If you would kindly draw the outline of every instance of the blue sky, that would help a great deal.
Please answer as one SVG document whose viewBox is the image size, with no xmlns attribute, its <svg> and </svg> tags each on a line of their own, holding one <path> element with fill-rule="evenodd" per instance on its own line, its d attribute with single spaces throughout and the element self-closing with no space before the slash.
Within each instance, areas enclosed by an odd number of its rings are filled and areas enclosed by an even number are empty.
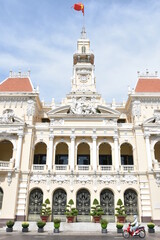
<svg viewBox="0 0 160 240">
<path fill-rule="evenodd" d="M 31 70 L 31 79 L 35 87 L 38 85 L 40 89 L 40 97 L 47 102 L 51 102 L 54 97 L 56 102 L 60 102 L 71 89 L 72 63 L 73 54 L 76 50 L 76 42 L 80 35 L 83 21 L 82 13 L 72 10 L 71 6 L 75 3 L 80 1 L 66 0 L 0 0 L 0 80 L 2 81 L 8 76 L 10 69 L 16 72 L 20 71 L 25 72 L 29 69 Z M 127 98 L 127 91 L 128 85 L 134 88 L 137 80 L 137 71 L 144 72 L 148 69 L 152 73 L 159 71 L 160 67 L 160 0 L 83 0 L 85 7 L 85 22 L 87 35 L 91 42 L 91 48 L 95 55 L 95 62 L 97 91 L 101 93 L 106 102 L 111 102 L 114 97 L 118 103 Z"/>
</svg>

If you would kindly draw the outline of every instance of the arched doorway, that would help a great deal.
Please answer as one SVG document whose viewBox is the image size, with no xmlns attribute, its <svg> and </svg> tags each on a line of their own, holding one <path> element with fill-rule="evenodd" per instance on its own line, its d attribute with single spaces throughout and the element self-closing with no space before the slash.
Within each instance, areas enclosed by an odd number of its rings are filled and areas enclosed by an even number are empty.
<svg viewBox="0 0 160 240">
<path fill-rule="evenodd" d="M 112 191 L 108 189 L 105 189 L 101 192 L 100 197 L 100 204 L 102 207 L 105 215 L 102 217 L 104 218 L 109 222 L 114 222 L 115 220 L 115 214 L 114 199 L 114 195 Z"/>
<path fill-rule="evenodd" d="M 101 170 L 111 170 L 112 161 L 112 157 L 111 146 L 107 143 L 101 143 L 99 147 L 99 164 L 101 168 Z"/>
<path fill-rule="evenodd" d="M 90 222 L 91 217 L 90 216 L 90 194 L 88 190 L 86 189 L 81 189 L 77 192 L 76 203 L 76 207 L 78 211 L 77 221 L 82 222 Z"/>
<path fill-rule="evenodd" d="M 68 145 L 66 143 L 62 142 L 60 144 L 59 142 L 57 146 L 56 147 L 56 151 L 55 160 L 56 170 L 67 170 L 68 160 Z"/>
<path fill-rule="evenodd" d="M 33 164 L 40 165 L 45 165 L 46 163 L 47 147 L 47 145 L 45 143 L 41 142 L 40 142 L 36 144 L 35 147 L 34 156 L 34 160 Z"/>
<path fill-rule="evenodd" d="M 154 148 L 154 152 L 155 158 L 158 162 L 159 164 L 160 162 L 160 141 L 159 141 L 155 144 Z"/>
<path fill-rule="evenodd" d="M 2 208 L 3 198 L 3 191 L 1 187 L 0 190 L 0 212 Z"/>
<path fill-rule="evenodd" d="M 36 221 L 40 219 L 40 213 L 43 201 L 43 193 L 41 189 L 37 188 L 35 189 L 33 189 L 30 193 L 29 199 L 28 216 L 28 220 L 32 221 Z"/>
<path fill-rule="evenodd" d="M 57 189 L 54 193 L 53 195 L 52 208 L 52 219 L 56 218 L 60 218 L 62 222 L 66 220 L 65 213 L 66 206 L 67 202 L 67 195 L 65 191 L 66 190 L 61 189 Z"/>
<path fill-rule="evenodd" d="M 13 145 L 10 141 L 6 140 L 4 140 L 0 142 L 0 160 L 3 161 L 9 162 L 13 155 Z"/>
<path fill-rule="evenodd" d="M 77 151 L 77 160 L 78 170 L 89 170 L 90 160 L 90 147 L 87 143 L 83 142 L 84 143 L 80 143 L 78 146 Z"/>
<path fill-rule="evenodd" d="M 123 166 L 123 170 L 128 170 L 126 171 L 134 170 L 134 164 L 133 155 L 133 151 L 132 146 L 128 143 L 123 143 L 121 146 L 121 165 Z"/>
<path fill-rule="evenodd" d="M 126 213 L 130 221 L 130 217 L 134 215 L 137 215 L 138 217 L 138 197 L 136 191 L 132 189 L 127 189 L 124 193 L 124 203 L 126 211 Z"/>
</svg>

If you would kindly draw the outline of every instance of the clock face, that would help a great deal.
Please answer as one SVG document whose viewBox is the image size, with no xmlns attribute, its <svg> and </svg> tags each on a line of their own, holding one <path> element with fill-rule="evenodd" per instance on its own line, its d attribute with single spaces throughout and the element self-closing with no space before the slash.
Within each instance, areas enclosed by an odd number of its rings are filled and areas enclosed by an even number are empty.
<svg viewBox="0 0 160 240">
<path fill-rule="evenodd" d="M 87 80 L 87 76 L 86 75 L 82 75 L 81 78 L 81 82 L 86 82 Z"/>
</svg>

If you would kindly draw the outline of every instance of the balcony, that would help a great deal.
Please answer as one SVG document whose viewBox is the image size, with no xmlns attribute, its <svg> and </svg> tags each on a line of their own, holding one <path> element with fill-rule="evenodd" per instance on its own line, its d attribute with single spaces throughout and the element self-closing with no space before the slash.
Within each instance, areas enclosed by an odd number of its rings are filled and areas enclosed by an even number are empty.
<svg viewBox="0 0 160 240">
<path fill-rule="evenodd" d="M 76 168 L 77 171 L 90 171 L 91 170 L 91 166 L 89 165 L 77 165 Z"/>
<path fill-rule="evenodd" d="M 69 166 L 67 165 L 55 165 L 54 168 L 55 171 L 65 171 L 69 170 Z"/>
<path fill-rule="evenodd" d="M 98 169 L 101 171 L 113 171 L 113 166 L 111 165 L 99 165 Z"/>
<path fill-rule="evenodd" d="M 121 170 L 126 172 L 135 171 L 135 166 L 133 165 L 121 165 Z"/>
<path fill-rule="evenodd" d="M 10 160 L 11 161 L 6 161 L 0 160 L 0 170 L 13 169 L 15 161 L 12 157 Z"/>
<path fill-rule="evenodd" d="M 46 169 L 46 165 L 40 164 L 33 164 L 32 167 L 32 171 L 45 171 Z"/>
</svg>

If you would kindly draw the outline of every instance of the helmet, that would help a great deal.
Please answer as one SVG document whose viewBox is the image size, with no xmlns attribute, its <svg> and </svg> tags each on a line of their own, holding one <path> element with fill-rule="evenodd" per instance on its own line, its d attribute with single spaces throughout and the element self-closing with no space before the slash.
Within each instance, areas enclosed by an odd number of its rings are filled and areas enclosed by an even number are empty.
<svg viewBox="0 0 160 240">
<path fill-rule="evenodd" d="M 135 220 L 137 217 L 137 215 L 132 216 L 134 217 Z"/>
</svg>

